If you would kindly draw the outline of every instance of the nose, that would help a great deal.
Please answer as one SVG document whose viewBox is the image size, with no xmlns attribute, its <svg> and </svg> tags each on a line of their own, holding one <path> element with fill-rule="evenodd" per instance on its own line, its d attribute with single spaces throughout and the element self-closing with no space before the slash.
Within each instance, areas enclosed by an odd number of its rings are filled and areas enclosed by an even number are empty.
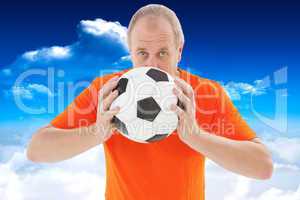
<svg viewBox="0 0 300 200">
<path fill-rule="evenodd" d="M 146 61 L 145 64 L 146 67 L 159 67 L 159 64 L 157 59 L 154 55 L 150 55 Z"/>
</svg>

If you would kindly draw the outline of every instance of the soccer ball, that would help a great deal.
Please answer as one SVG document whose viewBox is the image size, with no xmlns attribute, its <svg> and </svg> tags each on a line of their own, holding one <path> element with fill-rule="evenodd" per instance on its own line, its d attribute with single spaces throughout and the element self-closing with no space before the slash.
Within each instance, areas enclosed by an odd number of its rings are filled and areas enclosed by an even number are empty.
<svg viewBox="0 0 300 200">
<path fill-rule="evenodd" d="M 112 120 L 119 132 L 126 137 L 136 142 L 147 143 L 161 140 L 169 135 L 177 128 L 178 118 L 175 112 L 170 110 L 171 104 L 178 104 L 178 98 L 173 94 L 172 90 L 175 85 L 173 77 L 166 72 L 157 68 L 151 67 L 138 67 L 130 70 L 122 75 L 119 80 L 117 87 L 113 90 L 118 90 L 118 97 L 112 102 L 111 109 L 117 106 L 121 107 L 120 111 Z"/>
</svg>

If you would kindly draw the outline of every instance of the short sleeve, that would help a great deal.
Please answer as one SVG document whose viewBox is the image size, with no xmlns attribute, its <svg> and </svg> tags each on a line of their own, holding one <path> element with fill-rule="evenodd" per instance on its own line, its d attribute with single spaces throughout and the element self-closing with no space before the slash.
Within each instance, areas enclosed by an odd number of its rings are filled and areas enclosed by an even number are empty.
<svg viewBox="0 0 300 200">
<path fill-rule="evenodd" d="M 231 139 L 236 140 L 250 140 L 255 138 L 256 136 L 255 132 L 254 132 L 242 117 L 237 109 L 229 97 L 226 92 L 220 84 L 214 82 L 215 87 L 217 94 L 215 100 L 215 112 L 212 116 L 210 121 L 209 128 L 211 133 Z"/>
<path fill-rule="evenodd" d="M 71 104 L 69 104 L 65 110 L 57 116 L 50 122 L 53 126 L 57 128 L 68 129 L 77 128 L 85 126 L 88 126 L 92 124 L 96 121 L 97 106 L 98 96 L 98 92 L 99 88 L 97 84 L 97 79 L 95 79 L 92 83 L 77 96 Z"/>
</svg>

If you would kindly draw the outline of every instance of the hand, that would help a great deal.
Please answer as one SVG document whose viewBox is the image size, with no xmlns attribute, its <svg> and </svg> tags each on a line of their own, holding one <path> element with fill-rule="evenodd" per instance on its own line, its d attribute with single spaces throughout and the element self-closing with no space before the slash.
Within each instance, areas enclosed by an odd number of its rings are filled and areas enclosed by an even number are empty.
<svg viewBox="0 0 300 200">
<path fill-rule="evenodd" d="M 171 110 L 173 110 L 178 116 L 179 120 L 177 130 L 179 137 L 183 142 L 187 143 L 187 141 L 190 135 L 197 131 L 198 127 L 197 121 L 196 118 L 196 108 L 195 103 L 194 92 L 191 86 L 185 82 L 185 81 L 178 78 L 175 78 L 174 83 L 175 81 L 175 87 L 173 88 L 173 92 L 178 98 L 181 103 L 182 106 L 176 105 L 171 105 Z"/>
<path fill-rule="evenodd" d="M 112 118 L 120 111 L 120 107 L 116 107 L 113 109 L 109 110 L 110 107 L 113 101 L 118 95 L 118 90 L 111 91 L 117 86 L 118 82 L 118 77 L 116 76 L 103 85 L 98 94 L 98 104 L 97 113 L 96 126 L 97 134 L 99 134 L 100 139 L 100 143 L 102 143 L 109 139 L 112 135 L 114 127 L 112 123 Z"/>
</svg>

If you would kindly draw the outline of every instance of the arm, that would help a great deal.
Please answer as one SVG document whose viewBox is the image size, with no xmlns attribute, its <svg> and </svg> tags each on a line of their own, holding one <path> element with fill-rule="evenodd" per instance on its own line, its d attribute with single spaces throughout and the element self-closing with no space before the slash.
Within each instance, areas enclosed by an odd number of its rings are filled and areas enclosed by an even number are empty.
<svg viewBox="0 0 300 200">
<path fill-rule="evenodd" d="M 36 134 L 33 135 L 31 141 L 28 146 L 27 153 L 28 159 L 34 162 L 56 162 L 68 159 L 85 151 L 103 142 L 101 137 L 95 130 L 95 125 L 90 125 L 92 126 L 72 129 L 61 129 L 50 126 L 44 127 L 38 130 Z"/>
<path fill-rule="evenodd" d="M 86 99 L 90 99 L 91 95 L 89 90 L 86 90 L 75 99 L 73 106 L 69 106 L 57 121 L 62 122 L 64 128 L 57 128 L 53 126 L 49 126 L 39 129 L 33 136 L 28 146 L 27 153 L 28 159 L 37 162 L 56 162 L 68 159 L 104 142 L 110 138 L 113 132 L 113 125 L 111 122 L 113 116 L 119 112 L 119 108 L 109 109 L 112 102 L 117 96 L 117 90 L 111 91 L 116 87 L 118 79 L 116 77 L 106 82 L 98 93 L 98 104 L 96 108 L 96 121 L 88 126 L 69 127 L 68 123 L 68 119 L 73 116 L 73 120 L 77 122 L 90 116 L 84 115 L 76 114 L 80 108 L 86 108 L 82 104 L 88 104 Z M 73 112 L 72 116 L 67 114 Z"/>
<path fill-rule="evenodd" d="M 265 146 L 256 138 L 252 140 L 234 140 L 209 133 L 198 126 L 197 120 L 195 118 L 195 100 L 193 90 L 184 80 L 175 79 L 176 86 L 174 89 L 174 93 L 183 104 L 184 106 L 184 110 L 176 105 L 172 105 L 171 109 L 175 111 L 179 118 L 179 124 L 177 130 L 180 139 L 190 147 L 227 169 L 245 176 L 260 179 L 267 179 L 271 177 L 273 169 L 273 165 L 271 157 Z M 240 135 L 244 133 L 236 133 Z"/>
<path fill-rule="evenodd" d="M 249 177 L 259 179 L 268 179 L 272 176 L 273 167 L 272 160 L 270 154 L 265 147 L 258 138 L 254 139 L 250 141 L 237 141 L 222 137 L 216 135 L 210 134 L 198 128 L 196 128 L 194 133 L 187 134 L 185 141 L 190 147 L 199 152 L 200 152 L 224 168 L 236 173 Z"/>
</svg>

